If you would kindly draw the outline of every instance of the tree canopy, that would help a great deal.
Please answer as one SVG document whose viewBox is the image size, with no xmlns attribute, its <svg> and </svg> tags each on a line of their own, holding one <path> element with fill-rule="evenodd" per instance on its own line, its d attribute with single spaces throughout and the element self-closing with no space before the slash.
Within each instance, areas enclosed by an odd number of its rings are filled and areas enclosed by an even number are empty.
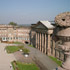
<svg viewBox="0 0 70 70">
<path fill-rule="evenodd" d="M 10 22 L 9 25 L 17 26 L 17 23 L 13 22 Z"/>
</svg>

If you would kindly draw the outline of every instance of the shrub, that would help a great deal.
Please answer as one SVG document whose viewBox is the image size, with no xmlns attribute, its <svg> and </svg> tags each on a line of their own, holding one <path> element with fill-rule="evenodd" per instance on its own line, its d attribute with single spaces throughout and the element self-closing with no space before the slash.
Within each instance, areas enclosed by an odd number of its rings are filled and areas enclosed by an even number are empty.
<svg viewBox="0 0 70 70">
<path fill-rule="evenodd" d="M 25 47 L 23 46 L 17 46 L 21 49 L 23 49 Z"/>
<path fill-rule="evenodd" d="M 27 45 L 30 47 L 36 48 L 32 45 Z"/>
<path fill-rule="evenodd" d="M 22 49 L 25 54 L 29 54 L 30 50 L 26 48 L 24 48 Z"/>
</svg>

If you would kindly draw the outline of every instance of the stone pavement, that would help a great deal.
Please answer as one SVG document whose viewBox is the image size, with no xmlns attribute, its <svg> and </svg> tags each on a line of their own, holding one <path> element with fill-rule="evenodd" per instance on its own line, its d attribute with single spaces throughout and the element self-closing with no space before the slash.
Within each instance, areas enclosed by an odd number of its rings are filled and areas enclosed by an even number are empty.
<svg viewBox="0 0 70 70">
<path fill-rule="evenodd" d="M 1 43 L 0 44 L 0 70 L 12 70 L 10 67 L 10 63 L 14 60 L 16 60 L 13 54 L 7 54 L 4 49 L 5 49 L 5 46 L 9 44 Z"/>
<path fill-rule="evenodd" d="M 25 57 L 23 53 L 24 52 L 18 51 L 14 53 L 14 55 L 16 59 L 17 60 L 24 63 L 34 63 L 30 55 L 28 56 L 30 57 Z"/>
<path fill-rule="evenodd" d="M 46 55 L 42 53 L 42 52 L 37 49 L 30 47 L 27 46 L 29 45 L 23 45 L 31 51 L 30 54 L 31 55 L 32 55 L 33 60 L 36 61 L 37 64 L 39 64 L 39 66 L 42 66 L 46 69 L 41 69 L 44 70 L 53 70 L 57 67 L 59 66 Z"/>
</svg>

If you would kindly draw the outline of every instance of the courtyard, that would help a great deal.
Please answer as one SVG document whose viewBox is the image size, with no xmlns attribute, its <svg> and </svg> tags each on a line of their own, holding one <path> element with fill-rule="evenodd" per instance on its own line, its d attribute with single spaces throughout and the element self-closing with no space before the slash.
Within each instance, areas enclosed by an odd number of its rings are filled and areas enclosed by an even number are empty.
<svg viewBox="0 0 70 70">
<path fill-rule="evenodd" d="M 5 47 L 9 45 L 10 46 L 15 44 L 12 44 L 0 43 L 0 70 L 11 70 L 10 66 L 12 61 L 15 61 L 13 60 L 18 61 L 24 63 L 30 64 L 28 63 L 35 64 L 41 69 L 39 70 L 50 70 L 55 69 L 58 65 L 47 56 L 40 51 L 32 47 L 27 46 L 29 45 L 24 44 L 25 48 L 28 48 L 30 50 L 29 57 L 25 57 L 23 56 L 23 52 L 19 51 L 13 52 L 15 53 L 9 53 L 9 55 L 5 49 Z M 12 70 L 13 70 L 13 69 L 12 68 Z"/>
</svg>

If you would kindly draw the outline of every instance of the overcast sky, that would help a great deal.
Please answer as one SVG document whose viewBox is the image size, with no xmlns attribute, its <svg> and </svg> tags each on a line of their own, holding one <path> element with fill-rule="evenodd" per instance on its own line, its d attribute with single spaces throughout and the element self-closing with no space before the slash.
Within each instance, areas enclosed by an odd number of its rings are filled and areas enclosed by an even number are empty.
<svg viewBox="0 0 70 70">
<path fill-rule="evenodd" d="M 40 20 L 47 20 L 51 21 L 54 20 L 55 16 L 59 14 L 60 13 L 70 11 L 70 0 L 0 0 L 0 24 L 7 24 L 12 21 L 17 23 L 20 24 L 30 24 L 35 23 Z"/>
</svg>

